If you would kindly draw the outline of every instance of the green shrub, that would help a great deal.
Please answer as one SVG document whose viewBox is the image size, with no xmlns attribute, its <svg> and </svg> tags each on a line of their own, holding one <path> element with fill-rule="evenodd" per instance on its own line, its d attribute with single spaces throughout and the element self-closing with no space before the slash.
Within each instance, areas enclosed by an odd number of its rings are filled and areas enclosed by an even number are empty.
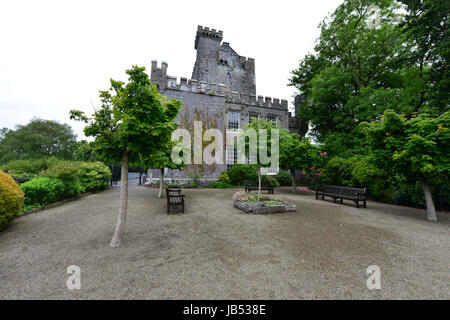
<svg viewBox="0 0 450 320">
<path fill-rule="evenodd" d="M 269 183 L 270 186 L 274 187 L 278 187 L 280 185 L 276 179 L 274 177 L 266 175 L 264 175 L 261 177 L 261 181 L 263 181 L 267 183 Z"/>
<path fill-rule="evenodd" d="M 4 229 L 18 214 L 21 210 L 24 202 L 24 195 L 20 187 L 9 174 L 7 174 L 0 170 L 0 231 Z"/>
<path fill-rule="evenodd" d="M 50 167 L 45 171 L 41 175 L 41 176 L 59 180 L 63 183 L 64 187 L 64 198 L 69 198 L 74 197 L 80 194 L 82 190 L 80 183 L 80 175 L 81 171 L 80 167 L 77 163 L 68 161 L 62 161 Z"/>
<path fill-rule="evenodd" d="M 81 188 L 81 192 L 88 192 L 101 190 L 109 188 L 109 182 L 111 178 L 111 173 L 109 168 L 101 162 L 78 162 L 79 170 L 79 179 Z"/>
<path fill-rule="evenodd" d="M 292 182 L 290 173 L 288 172 L 290 171 L 280 170 L 276 176 L 275 177 L 275 178 L 281 186 L 290 186 Z"/>
<path fill-rule="evenodd" d="M 229 184 L 231 183 L 231 181 L 227 173 L 228 172 L 222 172 L 219 176 L 219 180 L 223 182 L 225 182 Z"/>
<path fill-rule="evenodd" d="M 10 171 L 11 175 L 32 174 L 38 174 L 46 170 L 50 167 L 61 161 L 56 158 L 50 157 L 46 158 L 23 160 L 13 160 L 1 166 L 0 169 L 6 172 Z"/>
<path fill-rule="evenodd" d="M 170 188 L 181 188 L 181 185 L 176 183 L 172 183 L 174 184 L 168 184 L 167 187 Z"/>
<path fill-rule="evenodd" d="M 397 182 L 393 188 L 391 203 L 402 205 L 417 207 L 422 208 L 426 208 L 426 204 L 422 187 L 422 185 L 418 182 L 414 184 L 410 184 L 405 181 Z M 437 210 L 443 210 L 447 211 L 450 210 L 450 183 L 447 181 L 442 181 L 438 184 L 435 184 L 431 186 L 432 195 L 435 206 Z"/>
<path fill-rule="evenodd" d="M 209 187 L 214 188 L 221 188 L 219 189 L 228 188 L 233 188 L 233 185 L 230 184 L 226 182 L 222 181 L 213 181 L 209 183 Z"/>
<path fill-rule="evenodd" d="M 23 173 L 25 174 L 13 175 L 12 176 L 12 177 L 19 185 L 31 180 L 37 177 L 37 175 L 35 174 Z"/>
<path fill-rule="evenodd" d="M 325 184 L 347 186 L 355 186 L 355 180 L 352 175 L 353 158 L 346 159 L 338 157 L 334 157 L 329 160 L 321 174 L 319 180 L 319 184 Z M 315 173 L 312 174 L 315 175 Z"/>
<path fill-rule="evenodd" d="M 44 177 L 40 177 L 29 181 L 25 183 L 20 186 L 25 195 L 25 205 L 43 205 L 58 201 L 64 199 L 64 185 L 60 180 Z"/>
<path fill-rule="evenodd" d="M 386 173 L 376 167 L 368 158 L 364 157 L 353 157 L 349 159 L 352 161 L 351 170 L 352 180 L 356 187 L 367 187 L 367 193 L 368 197 L 385 201 L 391 200 L 390 189 L 388 184 L 389 178 Z"/>
<path fill-rule="evenodd" d="M 229 177 L 231 184 L 241 186 L 245 184 L 245 180 L 257 180 L 258 177 L 257 172 L 257 168 L 255 165 L 251 165 L 237 164 L 238 165 L 234 165 L 231 169 L 226 172 Z"/>
</svg>

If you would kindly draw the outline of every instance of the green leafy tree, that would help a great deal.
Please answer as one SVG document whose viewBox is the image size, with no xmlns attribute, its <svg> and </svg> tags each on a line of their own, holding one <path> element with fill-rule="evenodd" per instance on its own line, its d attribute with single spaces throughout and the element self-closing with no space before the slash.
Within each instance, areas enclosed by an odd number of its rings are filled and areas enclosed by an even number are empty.
<svg viewBox="0 0 450 320">
<path fill-rule="evenodd" d="M 241 148 L 245 146 L 245 150 L 243 150 L 250 163 L 255 164 L 257 168 L 258 178 L 258 192 L 257 201 L 259 201 L 261 189 L 261 167 L 270 167 L 274 162 L 278 164 L 279 160 L 279 138 L 280 134 L 284 134 L 285 130 L 280 132 L 280 128 L 269 121 L 259 120 L 254 119 L 253 121 L 244 128 L 243 133 L 246 134 L 250 131 L 254 131 L 256 134 L 256 143 L 254 146 L 252 139 L 245 139 L 245 143 L 241 143 Z M 256 159 L 251 159 L 252 148 L 256 148 L 257 155 Z M 264 157 L 264 155 L 271 158 L 269 163 Z M 242 134 L 241 138 L 245 136 Z"/>
<path fill-rule="evenodd" d="M 2 129 L 0 135 L 0 163 L 4 163 L 11 160 L 26 159 L 33 159 L 54 156 L 58 158 L 70 160 L 74 159 L 74 150 L 76 142 L 76 136 L 69 125 L 65 124 L 61 124 L 55 121 L 38 119 L 33 119 L 26 125 L 18 125 L 15 130 Z"/>
<path fill-rule="evenodd" d="M 423 78 L 427 77 L 426 85 L 419 93 L 420 97 L 415 104 L 415 110 L 416 112 L 423 108 L 431 114 L 436 113 L 440 114 L 449 109 L 450 103 L 450 71 L 449 67 L 450 61 L 450 1 L 422 0 L 399 0 L 405 7 L 407 13 L 403 22 L 400 26 L 402 30 L 411 44 L 408 49 L 407 54 L 407 63 L 418 66 L 419 72 L 419 76 Z"/>
<path fill-rule="evenodd" d="M 90 118 L 86 117 L 82 111 L 71 110 L 71 119 L 81 120 L 87 123 L 84 132 L 86 136 L 91 136 L 95 138 L 93 142 L 94 150 L 105 160 L 111 163 L 121 163 L 120 205 L 118 218 L 114 234 L 110 245 L 115 247 L 120 245 L 125 228 L 128 197 L 128 171 L 129 163 L 137 163 L 143 158 L 151 156 L 170 142 L 172 133 L 178 126 L 174 119 L 177 115 L 181 107 L 181 102 L 174 99 L 168 100 L 159 93 L 156 87 L 152 86 L 144 67 L 133 66 L 132 69 L 127 70 L 128 83 L 112 80 L 110 90 L 100 92 L 102 105 Z"/>
<path fill-rule="evenodd" d="M 79 140 L 81 141 L 77 141 L 77 142 L 74 149 L 75 153 L 75 160 L 80 161 L 90 162 L 98 160 L 97 159 L 96 154 L 93 149 L 93 145 L 91 144 L 86 140 Z"/>
<path fill-rule="evenodd" d="M 144 158 L 143 162 L 145 167 L 156 169 L 160 169 L 160 189 L 158 194 L 158 198 L 162 196 L 165 185 L 164 180 L 164 176 L 165 168 L 172 169 L 179 169 L 183 168 L 185 164 L 183 162 L 179 164 L 175 164 L 172 160 L 171 156 L 172 150 L 176 145 L 176 142 L 170 141 L 161 149 L 156 151 L 148 156 Z"/>
<path fill-rule="evenodd" d="M 291 174 L 292 188 L 292 193 L 295 193 L 296 189 L 295 178 L 295 170 L 301 170 L 305 171 L 316 164 L 318 161 L 320 150 L 318 146 L 311 144 L 308 138 L 300 139 L 299 135 L 295 134 L 286 134 L 280 141 L 280 166 L 282 169 L 289 170 Z"/>
<path fill-rule="evenodd" d="M 428 104 L 426 92 L 430 86 L 430 65 L 411 55 L 417 45 L 409 33 L 401 26 L 404 20 L 398 2 L 389 0 L 345 0 L 334 13 L 322 22 L 320 36 L 315 47 L 315 52 L 306 56 L 292 75 L 291 82 L 306 98 L 299 111 L 302 117 L 309 119 L 313 135 L 331 155 L 339 155 L 345 157 L 364 153 L 365 144 L 364 135 L 357 129 L 360 122 L 374 120 L 387 109 L 392 109 L 399 113 L 404 113 L 408 117 L 417 111 L 438 112 L 439 107 Z"/>
<path fill-rule="evenodd" d="M 419 180 L 422 185 L 426 202 L 428 220 L 436 221 L 436 216 L 434 204 L 430 188 L 430 183 L 436 183 L 441 180 L 448 181 L 450 170 L 449 146 L 450 142 L 450 110 L 438 117 L 433 118 L 426 114 L 422 114 L 409 120 L 391 110 L 387 110 L 380 120 L 362 124 L 366 132 L 372 156 L 377 166 L 384 169 L 389 168 L 392 173 L 407 177 L 411 182 Z"/>
</svg>

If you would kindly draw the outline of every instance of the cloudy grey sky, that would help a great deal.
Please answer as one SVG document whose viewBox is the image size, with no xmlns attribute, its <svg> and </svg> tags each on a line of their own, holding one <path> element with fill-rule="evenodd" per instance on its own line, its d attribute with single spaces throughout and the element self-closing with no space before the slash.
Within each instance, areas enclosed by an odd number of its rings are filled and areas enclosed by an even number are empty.
<svg viewBox="0 0 450 320">
<path fill-rule="evenodd" d="M 197 24 L 224 31 L 223 41 L 228 42 L 241 56 L 256 58 L 256 78 L 257 94 L 292 101 L 295 89 L 287 86 L 290 73 L 304 55 L 313 50 L 314 42 L 319 34 L 318 23 L 340 4 L 342 0 L 270 1 L 229 0 L 225 1 L 171 1 L 167 0 L 157 1 L 44 1 L 26 1 L 17 0 L 0 2 L 0 127 L 14 128 L 16 124 L 25 124 L 34 117 L 56 120 L 70 124 L 79 138 L 83 138 L 82 124 L 70 120 L 67 113 L 74 107 L 90 114 L 98 103 L 98 91 L 109 88 L 109 79 L 125 80 L 125 70 L 135 64 L 149 68 L 153 59 L 168 62 L 168 75 L 190 78 L 195 60 L 194 42 Z"/>
</svg>

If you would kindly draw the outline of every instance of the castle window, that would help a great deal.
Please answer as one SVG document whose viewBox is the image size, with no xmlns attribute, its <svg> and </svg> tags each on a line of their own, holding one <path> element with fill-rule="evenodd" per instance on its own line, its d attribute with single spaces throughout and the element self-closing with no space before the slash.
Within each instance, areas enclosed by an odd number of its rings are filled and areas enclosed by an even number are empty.
<svg viewBox="0 0 450 320">
<path fill-rule="evenodd" d="M 255 120 L 260 120 L 260 114 L 256 113 L 249 113 L 248 118 L 249 116 L 248 122 L 249 124 L 253 122 Z"/>
<path fill-rule="evenodd" d="M 274 125 L 278 125 L 278 116 L 270 115 L 267 116 L 267 121 L 271 122 Z"/>
<path fill-rule="evenodd" d="M 231 75 L 228 71 L 226 76 L 227 80 L 226 78 L 227 82 L 227 83 L 231 83 Z"/>
<path fill-rule="evenodd" d="M 228 112 L 228 129 L 231 130 L 238 130 L 240 126 L 240 112 L 230 112 L 232 111 Z"/>
<path fill-rule="evenodd" d="M 236 148 L 233 146 L 227 146 L 226 149 L 226 160 L 227 170 L 230 170 L 236 162 L 237 160 L 237 148 Z"/>
</svg>

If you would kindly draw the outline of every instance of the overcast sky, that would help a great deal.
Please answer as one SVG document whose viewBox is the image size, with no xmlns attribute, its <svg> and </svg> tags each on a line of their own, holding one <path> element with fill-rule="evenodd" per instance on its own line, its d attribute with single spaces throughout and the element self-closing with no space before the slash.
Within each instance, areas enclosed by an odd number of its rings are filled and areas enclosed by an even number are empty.
<svg viewBox="0 0 450 320">
<path fill-rule="evenodd" d="M 150 69 L 151 60 L 167 61 L 169 75 L 190 78 L 195 60 L 194 42 L 197 25 L 223 30 L 223 41 L 228 42 L 237 54 L 256 59 L 256 94 L 288 100 L 291 106 L 296 89 L 287 86 L 291 70 L 297 67 L 300 59 L 313 49 L 315 41 L 319 35 L 318 23 L 340 4 L 343 0 L 271 1 L 198 1 L 194 0 L 186 1 L 79 1 L 27 1 L 13 0 L 0 2 L 0 127 L 14 128 L 18 124 L 26 124 L 34 117 L 55 120 L 71 125 L 79 139 L 83 138 L 82 124 L 70 120 L 68 114 L 70 109 L 76 108 L 91 114 L 94 106 L 98 105 L 98 91 L 109 88 L 109 79 L 125 80 L 125 70 L 136 64 Z"/>
</svg>

